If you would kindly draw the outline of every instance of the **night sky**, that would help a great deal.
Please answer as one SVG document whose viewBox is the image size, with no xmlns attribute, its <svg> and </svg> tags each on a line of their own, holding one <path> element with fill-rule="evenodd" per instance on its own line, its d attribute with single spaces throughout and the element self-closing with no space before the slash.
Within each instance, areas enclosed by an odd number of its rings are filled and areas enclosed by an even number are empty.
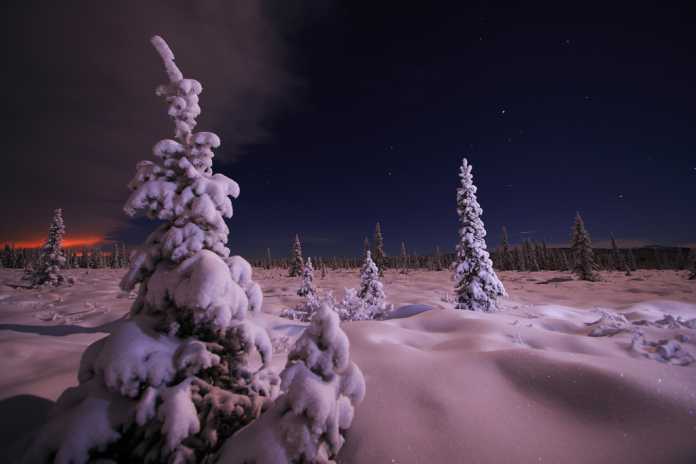
<svg viewBox="0 0 696 464">
<path fill-rule="evenodd" d="M 31 242 L 44 236 L 54 207 L 63 207 L 69 236 L 76 240 L 123 240 L 136 246 L 155 226 L 149 221 L 128 219 L 121 211 L 136 161 L 152 158 L 149 148 L 160 139 L 172 136 L 173 127 L 153 89 L 167 78 L 148 38 L 159 33 L 169 42 L 185 75 L 203 82 L 198 130 L 218 132 L 224 142 L 216 157 L 216 169 L 241 183 L 241 191 L 230 226 L 230 249 L 254 258 L 270 247 L 275 257 L 288 254 L 293 234 L 299 233 L 309 255 L 353 255 L 361 251 L 363 237 L 372 235 L 376 221 L 381 221 L 387 254 L 397 254 L 401 241 L 420 255 L 453 248 L 457 237 L 455 193 L 462 156 L 472 163 L 491 247 L 498 245 L 501 226 L 507 225 L 512 243 L 528 238 L 555 244 L 567 243 L 575 211 L 580 211 L 595 242 L 601 245 L 613 233 L 625 247 L 647 244 L 696 244 L 696 15 L 685 7 L 665 7 L 666 2 L 556 2 L 521 8 L 505 8 L 486 1 L 463 7 L 464 2 L 366 2 L 160 1 L 139 2 L 21 2 L 9 8 L 7 72 L 3 75 L 6 100 L 0 241 Z"/>
</svg>

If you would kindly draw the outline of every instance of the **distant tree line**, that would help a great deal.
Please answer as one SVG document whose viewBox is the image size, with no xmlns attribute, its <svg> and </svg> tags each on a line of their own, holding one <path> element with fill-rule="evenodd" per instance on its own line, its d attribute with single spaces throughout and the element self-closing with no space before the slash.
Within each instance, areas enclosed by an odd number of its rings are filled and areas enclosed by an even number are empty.
<svg viewBox="0 0 696 464">
<path fill-rule="evenodd" d="M 64 249 L 65 263 L 63 267 L 68 269 L 73 268 L 124 268 L 130 265 L 129 252 L 124 243 L 115 243 L 109 251 L 104 251 L 99 247 L 94 247 L 90 248 L 84 247 L 80 249 L 72 248 Z M 17 248 L 6 244 L 0 253 L 0 266 L 7 268 L 15 268 L 22 269 L 37 268 L 41 263 L 41 248 Z"/>
<path fill-rule="evenodd" d="M 679 270 L 691 269 L 696 258 L 694 251 L 685 247 L 647 246 L 634 248 L 620 248 L 612 236 L 612 248 L 593 248 L 595 270 L 610 271 L 634 271 L 638 269 Z M 571 247 L 549 247 L 545 241 L 523 240 L 520 244 L 510 245 L 506 231 L 503 227 L 501 246 L 489 251 L 495 269 L 501 271 L 571 271 L 576 268 L 575 258 Z M 373 257 L 378 257 L 381 264 L 380 269 L 394 269 L 406 273 L 410 270 L 418 269 L 436 271 L 448 270 L 456 258 L 454 252 L 442 252 L 439 246 L 434 247 L 432 253 L 420 255 L 407 249 L 406 244 L 402 241 L 400 254 L 396 256 L 389 256 L 384 253 L 381 229 L 379 227 L 379 248 L 371 247 L 366 237 L 363 243 L 363 253 L 357 256 L 311 256 L 316 270 L 360 269 L 364 261 L 364 251 L 371 250 Z M 292 250 L 290 256 L 272 257 L 271 250 L 267 248 L 266 257 L 249 260 L 253 266 L 266 269 L 277 268 L 288 270 L 289 275 L 300 276 L 303 262 L 299 235 L 293 239 Z"/>
</svg>

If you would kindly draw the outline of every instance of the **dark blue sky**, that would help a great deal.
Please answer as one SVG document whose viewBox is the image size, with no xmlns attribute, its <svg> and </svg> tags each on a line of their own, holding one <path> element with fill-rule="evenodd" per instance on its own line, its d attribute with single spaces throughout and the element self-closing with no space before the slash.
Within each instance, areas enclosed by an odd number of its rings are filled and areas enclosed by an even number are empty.
<svg viewBox="0 0 696 464">
<path fill-rule="evenodd" d="M 501 225 L 507 225 L 513 243 L 527 237 L 552 243 L 567 242 L 576 209 L 581 212 L 595 241 L 605 241 L 611 232 L 626 243 L 696 243 L 696 143 L 693 136 L 696 125 L 696 16 L 685 5 L 665 7 L 666 2 L 559 2 L 507 9 L 486 1 L 467 8 L 460 2 L 352 2 L 299 2 L 297 7 L 265 2 L 209 2 L 207 8 L 176 0 L 166 12 L 131 1 L 112 11 L 78 2 L 50 11 L 43 7 L 16 6 L 17 45 L 13 48 L 10 105 L 15 130 L 27 135 L 5 151 L 16 179 L 5 183 L 2 195 L 24 198 L 24 210 L 36 211 L 42 233 L 56 194 L 66 211 L 66 224 L 80 234 L 98 233 L 137 244 L 153 226 L 144 220 L 125 222 L 119 209 L 127 194 L 124 188 L 138 159 L 148 159 L 148 147 L 171 132 L 162 104 L 151 91 L 165 76 L 146 38 L 159 32 L 169 41 L 185 74 L 200 79 L 205 87 L 199 129 L 216 131 L 224 142 L 215 166 L 241 184 L 241 197 L 236 200 L 229 245 L 233 252 L 260 257 L 268 246 L 276 257 L 288 253 L 293 234 L 300 233 L 308 255 L 356 254 L 381 220 L 388 254 L 397 253 L 401 240 L 419 254 L 430 253 L 436 244 L 449 251 L 456 241 L 457 223 L 454 200 L 461 157 L 471 160 L 492 248 L 498 244 Z M 27 191 L 26 139 L 40 165 L 55 166 L 39 186 Z M 98 192 L 85 181 L 55 182 L 50 175 L 93 171 L 99 185 L 109 185 Z M 17 230 L 0 226 L 0 241 L 17 237 Z M 31 37 L 23 36 L 19 29 L 30 22 L 34 28 Z M 28 222 L 23 235 L 37 228 Z M 200 26 L 191 28 L 192 15 Z"/>
<path fill-rule="evenodd" d="M 513 242 L 529 236 L 555 243 L 567 241 L 575 210 L 580 210 L 595 240 L 607 239 L 610 231 L 620 238 L 662 243 L 696 242 L 696 161 L 694 133 L 696 126 L 696 32 L 693 13 L 652 7 L 570 8 L 562 1 L 556 9 L 453 8 L 436 5 L 366 7 L 367 3 L 351 2 L 328 21 L 316 24 L 296 38 L 297 71 L 307 79 L 304 106 L 278 118 L 273 127 L 273 143 L 254 147 L 236 165 L 222 168 L 241 182 L 243 194 L 236 203 L 238 215 L 233 222 L 232 243 L 255 250 L 268 245 L 283 252 L 295 230 L 303 234 L 311 253 L 358 252 L 364 234 L 371 234 L 375 221 L 381 220 L 388 251 L 396 254 L 401 240 L 422 254 L 436 246 L 452 247 L 456 238 L 454 199 L 458 167 L 463 155 L 472 162 L 492 246 L 498 243 L 501 225 L 507 225 Z"/>
</svg>

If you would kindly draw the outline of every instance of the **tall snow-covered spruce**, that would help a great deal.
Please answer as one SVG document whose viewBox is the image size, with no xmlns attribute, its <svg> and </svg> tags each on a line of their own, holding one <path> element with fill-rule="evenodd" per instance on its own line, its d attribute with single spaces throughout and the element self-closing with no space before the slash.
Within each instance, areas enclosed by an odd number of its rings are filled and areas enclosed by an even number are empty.
<svg viewBox="0 0 696 464">
<path fill-rule="evenodd" d="M 260 310 L 263 294 L 251 278 L 251 265 L 239 256 L 230 257 L 226 246 L 228 230 L 223 218 L 232 216 L 231 197 L 237 197 L 240 188 L 233 180 L 212 171 L 213 149 L 221 144 L 217 135 L 207 132 L 193 132 L 200 110 L 197 99 L 203 88 L 197 80 L 184 78 L 174 61 L 173 53 L 161 37 L 153 37 L 152 43 L 163 60 L 170 81 L 156 90 L 166 101 L 176 128 L 174 139 L 164 139 L 152 149 L 157 160 L 139 162 L 136 174 L 129 186 L 132 192 L 124 208 L 129 215 L 141 213 L 163 222 L 134 256 L 131 265 L 120 286 L 127 291 L 140 285 L 128 319 L 119 322 L 109 335 L 89 346 L 83 355 L 78 375 L 79 385 L 65 391 L 58 400 L 55 410 L 28 449 L 25 462 L 83 463 L 93 458 L 122 462 L 199 462 L 218 449 L 226 438 L 259 416 L 277 393 L 279 379 L 268 367 L 272 353 L 269 336 L 248 314 Z"/>
<path fill-rule="evenodd" d="M 61 208 L 54 210 L 52 223 L 49 227 L 48 237 L 41 251 L 37 268 L 29 276 L 32 285 L 36 286 L 45 285 L 58 286 L 69 281 L 61 274 L 60 269 L 66 266 L 66 260 L 62 246 L 63 238 L 65 234 L 65 228 Z"/>
<path fill-rule="evenodd" d="M 574 262 L 574 266 L 573 271 L 579 279 L 589 281 L 595 281 L 599 280 L 599 275 L 595 272 L 598 267 L 595 261 L 590 236 L 585 227 L 584 222 L 579 212 L 577 212 L 572 232 L 571 242 L 571 246 Z"/>
<path fill-rule="evenodd" d="M 476 196 L 477 187 L 473 184 L 472 167 L 464 157 L 460 170 L 461 187 L 457 189 L 457 210 L 459 217 L 459 242 L 456 247 L 456 255 L 454 269 L 454 275 L 457 309 L 490 312 L 496 310 L 496 301 L 498 297 L 507 295 L 505 289 L 495 273 L 487 248 L 485 240 L 486 233 L 483 222 L 480 217 L 483 211 L 478 202 Z"/>
<path fill-rule="evenodd" d="M 289 353 L 287 363 L 281 375 L 283 393 L 269 410 L 257 420 L 227 441 L 221 451 L 217 462 L 228 464 L 246 464 L 335 463 L 334 459 L 345 441 L 345 433 L 352 423 L 355 407 L 365 396 L 365 382 L 361 370 L 350 360 L 348 338 L 340 327 L 338 315 L 325 301 L 319 307 L 312 319 L 311 325 L 307 328 Z"/>
</svg>

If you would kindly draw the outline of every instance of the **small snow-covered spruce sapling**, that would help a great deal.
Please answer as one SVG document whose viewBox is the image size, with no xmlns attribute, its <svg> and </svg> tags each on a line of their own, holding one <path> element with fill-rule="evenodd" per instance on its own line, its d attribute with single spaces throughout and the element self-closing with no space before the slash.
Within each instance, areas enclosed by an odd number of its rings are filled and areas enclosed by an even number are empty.
<svg viewBox="0 0 696 464">
<path fill-rule="evenodd" d="M 338 315 L 324 300 L 314 315 L 310 325 L 303 333 L 289 353 L 286 365 L 280 376 L 282 393 L 270 409 L 257 420 L 228 440 L 220 451 L 217 462 L 228 464 L 263 463 L 283 464 L 298 463 L 335 463 L 335 458 L 345 441 L 345 435 L 352 422 L 356 405 L 363 400 L 366 388 L 362 372 L 350 359 L 348 338 L 340 327 Z"/>
<path fill-rule="evenodd" d="M 596 271 L 598 267 L 595 261 L 590 236 L 585 227 L 584 222 L 579 212 L 577 211 L 571 239 L 571 247 L 574 260 L 574 264 L 573 271 L 579 279 L 587 281 L 598 281 L 599 277 Z"/>
<path fill-rule="evenodd" d="M 297 277 L 301 276 L 303 271 L 304 263 L 302 255 L 302 250 L 299 235 L 296 234 L 293 244 L 292 249 L 292 253 L 289 265 L 289 277 Z"/>
<path fill-rule="evenodd" d="M 497 299 L 502 296 L 507 296 L 503 285 L 495 273 L 487 248 L 485 240 L 486 233 L 481 216 L 483 211 L 476 198 L 477 187 L 473 184 L 472 167 L 464 157 L 460 170 L 461 187 L 457 189 L 457 211 L 459 218 L 459 241 L 456 247 L 456 253 L 454 267 L 454 276 L 456 299 L 456 309 L 489 312 L 495 311 Z"/>
<path fill-rule="evenodd" d="M 72 279 L 67 279 L 61 274 L 61 270 L 66 264 L 66 260 L 62 246 L 63 238 L 65 234 L 65 228 L 61 208 L 55 210 L 49 230 L 47 239 L 41 250 L 37 267 L 28 276 L 33 286 L 39 286 L 43 285 L 58 286 L 65 283 L 70 283 Z"/>
<path fill-rule="evenodd" d="M 184 78 L 174 61 L 174 55 L 163 39 L 156 36 L 151 41 L 165 64 L 169 82 L 156 90 L 168 102 L 168 111 L 175 124 L 175 139 L 164 139 L 153 147 L 156 162 L 140 161 L 124 209 L 130 216 L 140 212 L 162 223 L 133 256 L 130 267 L 120 284 L 127 292 L 140 285 L 128 319 L 118 322 L 109 335 L 90 345 L 82 356 L 78 377 L 79 385 L 66 390 L 59 398 L 54 412 L 36 435 L 25 456 L 25 462 L 83 463 L 93 459 L 121 462 L 201 462 L 217 450 L 229 436 L 257 418 L 277 394 L 279 379 L 268 367 L 273 352 L 268 334 L 248 313 L 260 310 L 263 294 L 251 278 L 251 265 L 239 256 L 229 257 L 227 243 L 228 229 L 223 219 L 232 217 L 231 197 L 238 197 L 239 187 L 233 180 L 212 171 L 213 149 L 221 144 L 217 134 L 193 131 L 200 109 L 197 99 L 203 88 L 197 80 Z"/>
</svg>

